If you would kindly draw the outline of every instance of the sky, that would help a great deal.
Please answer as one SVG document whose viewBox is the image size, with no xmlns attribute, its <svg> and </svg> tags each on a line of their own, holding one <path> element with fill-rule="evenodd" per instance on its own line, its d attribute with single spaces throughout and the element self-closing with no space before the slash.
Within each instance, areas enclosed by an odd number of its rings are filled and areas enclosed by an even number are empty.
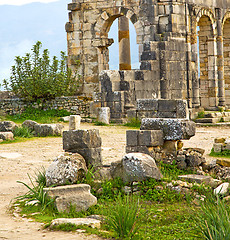
<svg viewBox="0 0 230 240">
<path fill-rule="evenodd" d="M 55 2 L 59 0 L 0 0 L 0 5 L 15 5 L 20 6 L 22 5 L 31 3 L 36 2 L 46 3 Z"/>
<path fill-rule="evenodd" d="M 68 22 L 68 15 L 67 4 L 73 0 L 0 0 L 0 81 L 0 85 L 3 79 L 9 79 L 11 71 L 11 67 L 14 63 L 15 56 L 25 56 L 25 53 L 31 52 L 31 48 L 37 41 L 41 41 L 44 49 L 45 48 L 49 49 L 51 58 L 54 54 L 59 57 L 61 51 L 67 52 L 67 39 L 65 29 L 65 23 Z M 119 65 L 118 52 L 119 52 L 118 45 L 118 32 L 117 19 L 112 25 L 109 33 L 109 37 L 114 39 L 114 44 L 109 48 L 110 56 L 110 69 L 118 69 Z M 136 33 L 133 25 L 130 21 L 131 48 L 132 68 L 139 68 L 138 51 L 138 47 L 136 44 Z M 4 90 L 2 86 L 0 90 Z"/>
</svg>

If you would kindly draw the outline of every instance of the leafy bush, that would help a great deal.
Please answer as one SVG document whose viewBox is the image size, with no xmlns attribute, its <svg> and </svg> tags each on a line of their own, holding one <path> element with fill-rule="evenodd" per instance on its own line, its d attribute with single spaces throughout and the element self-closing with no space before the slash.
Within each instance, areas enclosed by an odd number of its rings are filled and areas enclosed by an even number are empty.
<svg viewBox="0 0 230 240">
<path fill-rule="evenodd" d="M 64 52 L 61 52 L 61 58 L 59 61 L 55 55 L 52 60 L 50 60 L 49 53 L 48 49 L 44 49 L 42 55 L 40 52 L 42 47 L 42 43 L 38 41 L 32 48 L 32 54 L 28 53 L 23 57 L 16 56 L 15 60 L 15 64 L 11 70 L 11 76 L 9 80 L 4 79 L 4 83 L 5 89 L 14 92 L 18 96 L 28 101 L 34 102 L 38 100 L 51 99 L 63 95 L 67 96 L 75 94 L 79 85 L 78 83 L 79 78 L 76 73 L 73 74 L 71 70 L 67 66 L 67 57 Z"/>
<path fill-rule="evenodd" d="M 13 130 L 13 133 L 15 137 L 30 138 L 34 137 L 33 136 L 31 129 L 27 127 L 21 126 L 22 127 L 18 127 Z"/>
<path fill-rule="evenodd" d="M 113 229 L 116 233 L 119 238 L 124 239 L 132 239 L 136 233 L 138 229 L 137 221 L 137 217 L 139 206 L 138 200 L 135 200 L 133 197 L 132 200 L 129 196 L 125 196 L 123 200 L 121 196 L 122 195 L 118 195 L 117 200 L 114 206 L 109 212 L 107 217 L 107 221 L 106 221 L 110 229 Z"/>
<path fill-rule="evenodd" d="M 211 196 L 210 196 L 206 198 L 206 200 L 201 205 L 201 212 L 199 212 L 196 218 L 196 221 L 199 228 L 202 233 L 203 237 L 208 240 L 226 240 L 230 239 L 230 228 L 229 209 L 225 203 L 223 199 L 222 201 L 219 197 Z"/>
</svg>

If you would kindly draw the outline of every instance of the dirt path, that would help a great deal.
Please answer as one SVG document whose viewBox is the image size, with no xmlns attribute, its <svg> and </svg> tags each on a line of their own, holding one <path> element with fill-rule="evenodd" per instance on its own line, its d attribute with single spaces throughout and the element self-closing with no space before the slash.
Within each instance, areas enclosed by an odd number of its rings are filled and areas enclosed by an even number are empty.
<svg viewBox="0 0 230 240">
<path fill-rule="evenodd" d="M 29 180 L 26 173 L 33 175 L 35 170 L 41 168 L 41 166 L 48 167 L 48 166 L 56 156 L 63 152 L 62 147 L 62 138 L 41 138 L 31 141 L 4 145 L 0 145 L 0 158 L 1 162 L 0 173 L 0 239 L 8 239 L 13 240 L 20 239 L 27 240 L 56 239 L 61 240 L 76 239 L 99 240 L 100 238 L 96 236 L 90 236 L 80 233 L 73 233 L 53 232 L 42 229 L 42 224 L 34 222 L 25 218 L 10 214 L 7 211 L 10 201 L 14 198 L 26 192 L 26 189 L 15 181 L 20 180 L 29 183 Z M 85 129 L 95 128 L 99 129 L 102 140 L 102 149 L 103 163 L 107 163 L 121 159 L 125 152 L 125 132 L 127 128 L 123 127 L 110 127 L 94 126 L 90 124 L 82 124 L 80 128 Z M 210 127 L 206 128 L 198 128 L 196 136 L 187 141 L 184 141 L 184 147 L 198 147 L 206 149 L 206 154 L 210 152 L 215 137 L 230 137 L 230 128 L 219 127 L 217 128 Z"/>
</svg>

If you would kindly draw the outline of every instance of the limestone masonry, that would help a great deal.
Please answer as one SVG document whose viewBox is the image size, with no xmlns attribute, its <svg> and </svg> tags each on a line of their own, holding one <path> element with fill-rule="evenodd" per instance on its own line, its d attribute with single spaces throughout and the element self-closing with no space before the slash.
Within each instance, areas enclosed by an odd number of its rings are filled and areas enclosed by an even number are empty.
<svg viewBox="0 0 230 240">
<path fill-rule="evenodd" d="M 230 6 L 230 0 L 143 0 L 74 0 L 68 5 L 69 15 L 69 21 L 66 25 L 68 48 L 68 64 L 73 70 L 78 64 L 79 59 L 81 64 L 80 70 L 83 86 L 82 95 L 93 97 L 101 102 L 101 107 L 111 107 L 111 118 L 121 118 L 130 109 L 136 108 L 136 100 L 141 99 L 176 99 L 187 100 L 188 108 L 203 107 L 210 110 L 216 110 L 218 106 L 225 106 L 230 107 Z M 108 33 L 115 18 L 119 18 L 119 50 L 120 70 L 109 70 L 109 55 L 108 48 L 114 41 L 108 38 Z M 129 34 L 127 19 L 131 21 L 135 28 L 137 36 L 136 40 L 139 47 L 139 56 L 140 66 L 139 70 L 130 69 Z"/>
</svg>

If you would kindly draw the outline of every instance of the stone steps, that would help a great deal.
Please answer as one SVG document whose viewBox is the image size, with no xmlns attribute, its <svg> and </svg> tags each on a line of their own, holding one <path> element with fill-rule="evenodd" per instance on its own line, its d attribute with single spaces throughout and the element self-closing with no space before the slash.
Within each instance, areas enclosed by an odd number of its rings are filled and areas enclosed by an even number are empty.
<svg viewBox="0 0 230 240">
<path fill-rule="evenodd" d="M 197 123 L 208 123 L 215 124 L 221 122 L 230 122 L 230 112 L 220 112 L 209 111 L 205 112 L 205 113 L 203 118 L 199 118 L 194 121 Z"/>
</svg>

